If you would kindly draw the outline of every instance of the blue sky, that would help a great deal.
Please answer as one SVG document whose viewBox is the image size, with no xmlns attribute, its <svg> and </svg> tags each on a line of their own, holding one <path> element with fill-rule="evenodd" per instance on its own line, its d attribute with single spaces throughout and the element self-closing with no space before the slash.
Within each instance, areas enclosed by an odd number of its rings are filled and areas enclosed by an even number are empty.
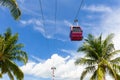
<svg viewBox="0 0 120 80">
<path fill-rule="evenodd" d="M 0 23 L 1 23 L 0 27 L 0 32 L 2 35 L 9 26 L 11 28 L 13 33 L 19 33 L 19 42 L 24 44 L 26 46 L 22 49 L 24 50 L 28 53 L 29 59 L 28 63 L 25 65 L 19 65 L 20 67 L 23 71 L 25 75 L 25 79 L 23 80 L 50 80 L 52 75 L 51 74 L 51 67 L 54 66 L 56 67 L 55 75 L 56 75 L 55 79 L 58 80 L 78 80 L 82 70 L 83 70 L 83 66 L 76 66 L 74 65 L 74 61 L 79 57 L 83 57 L 84 55 L 77 52 L 78 47 L 82 46 L 83 41 L 70 41 L 69 37 L 70 27 L 72 24 L 73 26 L 74 17 L 75 17 L 80 4 L 81 0 L 57 0 L 58 4 L 57 6 L 56 21 L 56 27 L 55 24 L 55 0 L 41 0 L 42 2 L 43 11 L 44 19 L 44 23 L 42 19 L 40 7 L 39 0 L 17 0 L 18 3 L 21 10 L 22 14 L 19 21 L 15 21 L 11 15 L 8 9 L 4 7 L 0 7 Z M 114 41 L 116 49 L 120 48 L 119 46 L 120 32 L 119 33 L 120 27 L 120 18 L 119 20 L 120 14 L 120 0 L 85 0 L 78 16 L 79 24 L 83 30 L 83 35 L 85 39 L 89 33 L 90 33 L 96 36 L 100 35 L 102 33 L 104 37 L 110 33 L 114 33 L 115 35 Z M 4 79 L 0 79 L 1 80 L 10 80 L 8 79 L 5 74 L 3 78 Z M 84 79 L 88 80 L 89 75 Z"/>
</svg>

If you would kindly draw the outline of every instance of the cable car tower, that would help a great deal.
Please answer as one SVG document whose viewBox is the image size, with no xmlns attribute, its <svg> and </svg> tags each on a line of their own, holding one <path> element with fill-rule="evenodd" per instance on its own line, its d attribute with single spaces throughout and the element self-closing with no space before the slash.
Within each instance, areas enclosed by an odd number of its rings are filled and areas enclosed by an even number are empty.
<svg viewBox="0 0 120 80">
<path fill-rule="evenodd" d="M 51 66 L 52 74 L 52 80 L 56 80 L 53 78 L 55 78 L 55 74 L 54 73 L 56 69 L 57 68 L 53 66 L 52 68 Z"/>
</svg>

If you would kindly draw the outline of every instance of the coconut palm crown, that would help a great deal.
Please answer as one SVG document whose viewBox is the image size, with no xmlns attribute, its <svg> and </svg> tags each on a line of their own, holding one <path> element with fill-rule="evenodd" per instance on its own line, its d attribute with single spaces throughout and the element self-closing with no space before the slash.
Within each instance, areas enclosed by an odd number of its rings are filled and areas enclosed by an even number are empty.
<svg viewBox="0 0 120 80">
<path fill-rule="evenodd" d="M 21 14 L 21 12 L 19 8 L 18 7 L 16 0 L 0 0 L 0 5 L 3 6 L 8 7 L 9 8 L 11 13 L 15 20 L 19 19 L 19 18 Z"/>
<path fill-rule="evenodd" d="M 105 75 L 108 74 L 115 80 L 120 80 L 120 74 L 119 76 L 120 68 L 120 57 L 118 56 L 114 56 L 117 55 L 120 53 L 120 50 L 115 50 L 114 45 L 112 41 L 114 34 L 109 34 L 103 41 L 102 39 L 102 35 L 101 35 L 98 37 L 94 37 L 93 35 L 89 34 L 87 38 L 83 44 L 78 50 L 78 52 L 84 52 L 85 56 L 86 57 L 80 58 L 78 58 L 75 62 L 76 65 L 84 65 L 86 66 L 82 73 L 81 74 L 80 80 L 83 80 L 85 78 L 86 74 L 91 73 L 93 73 L 90 78 L 90 80 L 106 80 L 106 79 Z"/>
<path fill-rule="evenodd" d="M 21 70 L 17 65 L 17 64 L 15 63 L 19 61 L 24 63 L 25 64 L 27 63 L 28 59 L 26 52 L 22 50 L 23 46 L 23 44 L 19 43 L 17 43 L 18 39 L 18 35 L 17 33 L 13 35 L 12 36 L 11 30 L 9 27 L 6 32 L 5 31 L 4 35 L 0 35 L 0 75 L 1 79 L 3 74 L 8 74 L 8 75 L 10 79 L 10 80 L 14 80 L 14 76 L 15 76 L 17 80 L 23 80 L 24 76 L 23 72 Z"/>
</svg>

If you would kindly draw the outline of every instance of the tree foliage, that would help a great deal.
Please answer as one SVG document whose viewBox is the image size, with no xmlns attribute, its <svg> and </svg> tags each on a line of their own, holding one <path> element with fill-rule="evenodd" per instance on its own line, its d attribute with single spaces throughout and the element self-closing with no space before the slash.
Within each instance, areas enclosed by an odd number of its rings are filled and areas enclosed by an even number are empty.
<svg viewBox="0 0 120 80">
<path fill-rule="evenodd" d="M 17 80 L 23 80 L 24 76 L 24 75 L 20 68 L 17 66 L 16 61 L 19 61 L 24 63 L 25 64 L 26 64 L 28 60 L 27 53 L 21 49 L 24 47 L 23 44 L 19 43 L 17 43 L 18 39 L 18 35 L 17 33 L 13 35 L 12 36 L 11 30 L 9 27 L 6 32 L 5 31 L 4 35 L 0 35 L 0 77 L 2 77 L 2 75 L 7 73 L 11 80 L 14 80 L 14 76 L 15 76 Z"/>
<path fill-rule="evenodd" d="M 102 39 L 102 35 L 101 35 L 98 37 L 92 36 L 94 35 L 89 34 L 87 38 L 83 44 L 78 50 L 78 52 L 84 52 L 85 56 L 86 57 L 80 58 L 78 58 L 75 62 L 76 65 L 86 65 L 86 67 L 84 71 L 83 71 L 81 75 L 80 80 L 83 80 L 87 73 L 91 73 L 91 72 L 93 73 L 90 79 L 91 80 L 105 80 L 105 74 L 108 73 L 109 73 L 111 77 L 112 77 L 116 80 L 120 80 L 120 74 L 119 76 L 120 68 L 120 57 L 117 56 L 117 57 L 114 56 L 120 52 L 120 50 L 115 50 L 114 45 L 112 41 L 112 40 L 114 36 L 113 34 L 109 34 L 103 41 Z M 114 57 L 116 58 L 113 58 Z"/>
</svg>

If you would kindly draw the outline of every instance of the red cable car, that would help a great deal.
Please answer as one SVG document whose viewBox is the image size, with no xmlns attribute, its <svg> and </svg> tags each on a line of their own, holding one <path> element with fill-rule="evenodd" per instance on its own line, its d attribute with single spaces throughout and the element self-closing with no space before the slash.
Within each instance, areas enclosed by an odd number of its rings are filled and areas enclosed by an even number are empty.
<svg viewBox="0 0 120 80">
<path fill-rule="evenodd" d="M 81 41 L 83 38 L 83 34 L 82 36 L 83 33 L 81 32 L 83 32 L 81 28 L 78 26 L 74 26 L 69 29 L 71 29 L 70 33 L 70 37 L 71 41 Z"/>
</svg>

